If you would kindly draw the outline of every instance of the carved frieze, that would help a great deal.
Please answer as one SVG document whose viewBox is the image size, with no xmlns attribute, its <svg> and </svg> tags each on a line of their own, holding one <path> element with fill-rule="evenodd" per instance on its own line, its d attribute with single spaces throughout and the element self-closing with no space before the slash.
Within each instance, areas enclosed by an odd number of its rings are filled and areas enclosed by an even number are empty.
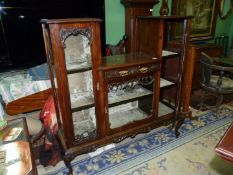
<svg viewBox="0 0 233 175">
<path fill-rule="evenodd" d="M 62 28 L 60 32 L 60 37 L 62 44 L 63 48 L 65 48 L 66 47 L 65 42 L 65 41 L 68 37 L 72 35 L 75 36 L 79 35 L 80 34 L 88 38 L 89 42 L 89 45 L 92 41 L 92 37 L 91 28 Z"/>
</svg>

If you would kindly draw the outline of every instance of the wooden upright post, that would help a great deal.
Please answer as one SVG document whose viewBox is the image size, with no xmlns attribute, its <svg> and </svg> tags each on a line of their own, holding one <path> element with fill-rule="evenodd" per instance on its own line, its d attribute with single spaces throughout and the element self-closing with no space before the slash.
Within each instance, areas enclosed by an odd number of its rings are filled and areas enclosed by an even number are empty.
<svg viewBox="0 0 233 175">
<path fill-rule="evenodd" d="M 153 6 L 159 2 L 158 0 L 121 0 L 121 3 L 124 5 L 125 9 L 125 33 L 128 37 L 128 41 L 127 39 L 126 44 L 125 49 L 126 47 L 126 53 L 129 53 L 135 50 L 135 44 L 134 46 L 135 40 L 134 36 L 135 32 L 135 28 L 136 18 L 138 16 L 152 16 L 152 12 Z"/>
</svg>

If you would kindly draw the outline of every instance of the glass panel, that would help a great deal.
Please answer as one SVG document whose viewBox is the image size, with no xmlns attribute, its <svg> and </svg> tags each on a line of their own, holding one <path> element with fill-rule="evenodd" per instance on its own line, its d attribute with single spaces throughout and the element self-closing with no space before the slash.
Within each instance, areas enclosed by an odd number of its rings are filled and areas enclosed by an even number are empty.
<svg viewBox="0 0 233 175">
<path fill-rule="evenodd" d="M 88 109 L 75 112 L 73 114 L 73 119 L 74 131 L 75 139 L 78 140 L 84 139 L 87 138 L 92 138 L 96 137 L 96 122 L 95 111 L 93 107 Z"/>
<path fill-rule="evenodd" d="M 83 141 L 92 138 L 96 138 L 96 120 L 94 104 L 93 85 L 92 81 L 91 60 L 91 47 L 90 43 L 91 39 L 91 30 L 88 28 L 74 28 L 70 29 L 61 29 L 61 38 L 64 49 L 65 59 L 68 76 L 68 81 L 72 112 L 73 110 L 72 117 L 74 129 L 75 141 Z"/>
<path fill-rule="evenodd" d="M 72 109 L 88 105 L 94 104 L 94 99 L 92 85 L 92 71 L 85 71 L 83 72 L 76 73 L 70 74 L 68 75 L 69 89 L 70 93 L 71 105 Z"/>
<path fill-rule="evenodd" d="M 77 34 L 79 35 L 71 35 L 65 39 L 65 43 L 64 44 L 65 48 L 64 50 L 65 54 L 65 58 L 66 62 L 67 70 L 78 69 L 89 67 L 91 67 L 91 51 L 89 38 L 81 34 Z"/>
<path fill-rule="evenodd" d="M 145 82 L 139 81 L 133 81 L 120 84 L 112 84 L 108 86 L 109 88 L 108 96 L 109 106 L 109 114 L 110 128 L 112 129 L 120 127 L 133 122 L 145 119 L 149 117 L 151 117 L 152 112 L 153 96 L 153 90 L 152 92 L 153 87 L 152 84 L 153 80 L 150 81 L 145 84 Z"/>
</svg>

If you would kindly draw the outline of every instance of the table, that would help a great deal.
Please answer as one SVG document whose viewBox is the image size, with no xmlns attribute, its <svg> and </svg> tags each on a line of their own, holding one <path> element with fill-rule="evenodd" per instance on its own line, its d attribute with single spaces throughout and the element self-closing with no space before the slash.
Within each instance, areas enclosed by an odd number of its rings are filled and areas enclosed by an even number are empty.
<svg viewBox="0 0 233 175">
<path fill-rule="evenodd" d="M 1 130 L 0 135 L 0 159 L 3 154 L 5 155 L 4 161 L 5 161 L 4 167 L 3 164 L 1 165 L 3 169 L 3 174 L 10 175 L 12 174 L 17 175 L 37 175 L 37 171 L 35 161 L 32 152 L 32 146 L 29 139 L 28 127 L 27 126 L 26 119 L 23 117 L 12 120 L 9 120 L 5 129 Z M 8 133 L 9 133 L 12 128 L 22 128 L 21 132 L 17 138 L 11 141 L 3 141 L 3 140 L 7 134 Z"/>
<path fill-rule="evenodd" d="M 223 137 L 222 137 L 220 141 L 217 145 L 215 149 L 215 151 L 219 156 L 225 160 L 229 161 L 229 162 L 233 163 L 233 123 L 232 123 L 225 133 Z"/>
</svg>

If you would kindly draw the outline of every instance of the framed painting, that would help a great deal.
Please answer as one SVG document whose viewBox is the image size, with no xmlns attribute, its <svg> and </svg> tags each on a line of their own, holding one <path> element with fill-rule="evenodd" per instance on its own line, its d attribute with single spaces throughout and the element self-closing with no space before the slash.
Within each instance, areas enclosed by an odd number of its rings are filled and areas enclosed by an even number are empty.
<svg viewBox="0 0 233 175">
<path fill-rule="evenodd" d="M 193 16 L 192 20 L 190 36 L 191 40 L 198 40 L 209 39 L 213 37 L 214 35 L 216 24 L 218 9 L 218 4 L 219 6 L 218 0 L 173 0 L 172 9 L 172 13 L 173 15 L 182 16 Z M 172 28 L 172 34 L 176 37 L 181 36 L 181 26 L 175 24 Z"/>
</svg>

